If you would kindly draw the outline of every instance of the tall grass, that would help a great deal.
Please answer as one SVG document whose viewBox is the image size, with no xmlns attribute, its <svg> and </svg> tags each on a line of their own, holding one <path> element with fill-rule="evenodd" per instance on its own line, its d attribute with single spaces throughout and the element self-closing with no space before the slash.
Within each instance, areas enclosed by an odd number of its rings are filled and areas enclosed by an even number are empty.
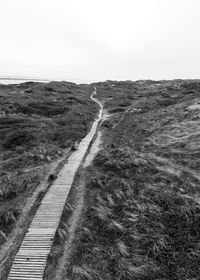
<svg viewBox="0 0 200 280">
<path fill-rule="evenodd" d="M 172 182 L 166 181 L 161 184 L 155 181 L 151 174 L 159 174 L 160 170 L 156 170 L 156 166 L 152 166 L 152 161 L 144 158 L 142 159 L 143 165 L 139 164 L 141 155 L 129 152 L 129 157 L 125 151 L 118 151 L 114 151 L 114 156 L 122 152 L 123 158 L 118 158 L 118 161 L 112 160 L 113 156 L 111 151 L 104 152 L 108 157 L 107 161 L 102 159 L 99 154 L 96 159 L 96 166 L 102 170 L 103 168 L 105 174 L 97 178 L 93 178 L 87 187 L 88 197 L 86 214 L 82 230 L 77 236 L 75 250 L 71 260 L 70 266 L 66 273 L 72 280 L 83 279 L 109 279 L 122 280 L 136 279 L 140 280 L 145 279 L 164 279 L 168 280 L 183 279 L 198 279 L 200 272 L 199 264 L 200 262 L 200 205 L 191 197 L 184 197 L 173 184 L 174 178 L 168 178 Z M 135 157 L 135 164 L 130 165 L 126 162 L 132 162 L 133 157 Z M 139 185 L 138 181 L 140 177 L 142 179 Z M 143 186 L 138 187 L 142 181 Z M 179 187 L 181 187 L 181 181 L 179 181 Z M 123 166 L 128 166 L 125 168 L 120 168 Z"/>
</svg>

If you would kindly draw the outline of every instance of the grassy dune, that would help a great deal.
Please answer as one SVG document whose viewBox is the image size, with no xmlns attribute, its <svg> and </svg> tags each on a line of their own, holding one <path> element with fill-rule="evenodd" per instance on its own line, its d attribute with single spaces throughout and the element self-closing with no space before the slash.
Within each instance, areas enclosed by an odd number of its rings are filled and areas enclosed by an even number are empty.
<svg viewBox="0 0 200 280">
<path fill-rule="evenodd" d="M 78 231 L 73 255 L 63 277 L 67 276 L 72 280 L 87 279 L 104 279 L 122 280 L 137 279 L 176 280 L 181 279 L 190 280 L 199 279 L 200 271 L 200 217 L 199 190 L 200 186 L 199 165 L 199 133 L 200 107 L 198 107 L 200 88 L 200 81 L 184 81 L 178 80 L 155 82 L 150 81 L 128 82 L 110 82 L 95 84 L 101 99 L 106 101 L 104 105 L 111 116 L 103 125 L 103 148 L 95 158 L 94 165 L 88 172 L 93 175 L 87 186 L 87 194 L 85 199 L 86 209 L 82 228 Z"/>
</svg>

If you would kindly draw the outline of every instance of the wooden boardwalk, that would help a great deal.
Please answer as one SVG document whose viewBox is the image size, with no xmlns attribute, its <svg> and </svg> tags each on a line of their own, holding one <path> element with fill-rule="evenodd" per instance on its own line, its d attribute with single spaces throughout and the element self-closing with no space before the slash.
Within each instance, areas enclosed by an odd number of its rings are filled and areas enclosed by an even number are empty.
<svg viewBox="0 0 200 280">
<path fill-rule="evenodd" d="M 75 174 L 88 149 L 88 147 L 94 136 L 99 122 L 102 116 L 102 106 L 95 98 L 91 97 L 93 101 L 97 102 L 101 107 L 101 109 L 97 120 L 93 124 L 92 128 L 85 138 L 80 143 L 77 150 L 70 156 L 68 161 L 59 173 L 57 178 L 49 189 L 41 203 L 35 215 L 16 256 L 13 263 L 7 279 L 10 280 L 42 280 L 47 260 L 48 255 L 50 252 L 54 237 L 60 220 L 67 197 L 75 176 Z"/>
</svg>

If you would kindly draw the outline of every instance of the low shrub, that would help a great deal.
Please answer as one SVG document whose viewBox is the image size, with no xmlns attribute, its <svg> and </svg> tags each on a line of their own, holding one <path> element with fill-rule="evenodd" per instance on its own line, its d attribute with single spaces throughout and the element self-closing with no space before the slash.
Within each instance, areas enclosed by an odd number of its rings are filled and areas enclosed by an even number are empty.
<svg viewBox="0 0 200 280">
<path fill-rule="evenodd" d="M 10 209 L 6 209 L 8 210 L 0 214 L 0 245 L 7 241 L 7 236 L 13 228 L 19 217 L 20 213 L 17 209 L 11 208 Z"/>
<path fill-rule="evenodd" d="M 19 104 L 17 108 L 17 112 L 30 115 L 32 114 L 36 114 L 49 117 L 56 115 L 63 114 L 67 112 L 68 110 L 69 109 L 61 104 L 58 104 L 54 102 L 45 102 L 41 103 L 37 102 L 39 103 L 30 103 L 26 105 L 23 105 Z"/>
<path fill-rule="evenodd" d="M 75 141 L 80 139 L 85 136 L 85 133 L 83 131 L 79 131 L 72 129 L 66 129 L 64 130 L 59 130 L 55 131 L 53 137 L 53 141 L 55 141 L 59 143 L 61 143 L 65 142 L 69 140 Z"/>
<path fill-rule="evenodd" d="M 3 142 L 3 146 L 7 149 L 12 149 L 16 147 L 16 146 L 20 146 L 25 145 L 31 142 L 35 139 L 35 137 L 30 131 L 26 130 L 14 130 L 16 131 L 11 131 L 11 132 L 7 134 Z"/>
</svg>

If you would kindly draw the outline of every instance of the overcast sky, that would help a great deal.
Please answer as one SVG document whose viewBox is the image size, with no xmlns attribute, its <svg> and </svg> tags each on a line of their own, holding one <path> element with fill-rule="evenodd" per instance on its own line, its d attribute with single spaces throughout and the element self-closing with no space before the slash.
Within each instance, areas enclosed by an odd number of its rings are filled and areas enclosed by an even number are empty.
<svg viewBox="0 0 200 280">
<path fill-rule="evenodd" d="M 18 76 L 77 81 L 97 81 L 110 79 L 119 80 L 160 79 L 189 78 L 200 78 L 200 0 L 194 0 L 0 0 L 0 76 Z"/>
</svg>

